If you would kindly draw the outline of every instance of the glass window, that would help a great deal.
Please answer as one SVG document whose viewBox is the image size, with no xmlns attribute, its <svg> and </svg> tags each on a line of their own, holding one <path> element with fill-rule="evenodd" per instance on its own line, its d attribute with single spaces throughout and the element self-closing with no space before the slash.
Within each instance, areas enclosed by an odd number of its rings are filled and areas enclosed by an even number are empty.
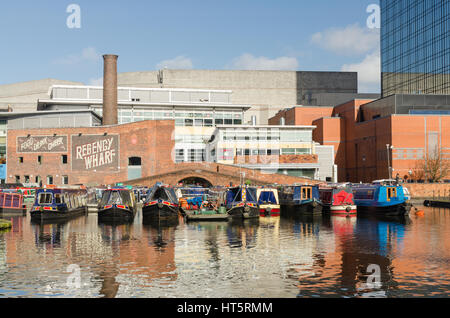
<svg viewBox="0 0 450 318">
<path fill-rule="evenodd" d="M 53 200 L 53 195 L 50 193 L 41 193 L 39 194 L 38 203 L 42 205 L 44 204 L 49 205 L 47 204 L 52 204 Z"/>
</svg>

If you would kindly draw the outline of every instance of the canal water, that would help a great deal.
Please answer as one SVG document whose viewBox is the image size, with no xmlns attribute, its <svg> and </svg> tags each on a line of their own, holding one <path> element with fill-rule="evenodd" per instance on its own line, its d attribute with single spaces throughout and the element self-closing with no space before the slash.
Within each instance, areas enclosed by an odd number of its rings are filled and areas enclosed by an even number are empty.
<svg viewBox="0 0 450 318">
<path fill-rule="evenodd" d="M 405 219 L 392 219 L 329 217 L 268 218 L 257 221 L 222 223 L 186 223 L 181 219 L 175 224 L 142 224 L 141 211 L 133 224 L 125 225 L 100 224 L 95 213 L 65 223 L 40 225 L 31 223 L 29 215 L 22 217 L 7 217 L 13 224 L 12 230 L 0 232 L 0 297 L 111 297 L 246 298 L 348 297 L 450 297 L 450 210 L 420 207 L 426 214 L 420 217 L 413 214 Z"/>
</svg>

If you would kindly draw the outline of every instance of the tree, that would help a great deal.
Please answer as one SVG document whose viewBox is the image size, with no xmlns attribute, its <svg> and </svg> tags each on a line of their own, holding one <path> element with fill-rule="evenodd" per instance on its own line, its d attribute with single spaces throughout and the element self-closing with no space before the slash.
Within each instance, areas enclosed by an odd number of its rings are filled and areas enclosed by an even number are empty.
<svg viewBox="0 0 450 318">
<path fill-rule="evenodd" d="M 446 158 L 441 148 L 436 147 L 434 151 L 429 151 L 424 158 L 418 161 L 416 167 L 416 174 L 422 176 L 423 176 L 431 182 L 439 182 L 446 178 L 446 177 L 450 175 L 450 158 Z"/>
</svg>

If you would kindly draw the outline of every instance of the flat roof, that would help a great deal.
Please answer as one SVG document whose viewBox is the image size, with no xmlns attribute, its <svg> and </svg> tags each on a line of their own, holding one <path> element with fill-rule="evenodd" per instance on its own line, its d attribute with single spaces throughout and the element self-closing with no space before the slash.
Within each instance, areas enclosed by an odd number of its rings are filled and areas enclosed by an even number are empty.
<svg viewBox="0 0 450 318">
<path fill-rule="evenodd" d="M 171 103 L 167 102 L 151 103 L 147 103 L 127 101 L 118 101 L 118 106 L 153 107 L 183 107 L 187 108 L 191 107 L 206 108 L 213 108 L 236 109 L 241 109 L 248 110 L 252 108 L 251 106 L 247 105 L 222 104 L 218 103 Z M 89 106 L 94 105 L 103 106 L 103 100 L 85 100 L 87 99 L 79 100 L 64 100 L 42 99 L 38 99 L 38 106 L 49 105 L 76 105 Z"/>
<path fill-rule="evenodd" d="M 83 109 L 81 110 L 60 110 L 44 111 L 22 112 L 0 112 L 0 117 L 8 117 L 6 118 L 15 117 L 21 117 L 35 115 L 61 114 L 80 113 L 90 113 L 97 117 L 97 118 L 102 119 L 102 116 L 101 116 L 93 110 L 87 109 Z"/>
<path fill-rule="evenodd" d="M 151 88 L 129 87 L 122 87 L 120 86 L 116 89 L 120 90 L 124 90 L 147 91 L 164 91 L 187 92 L 201 92 L 224 93 L 228 93 L 230 94 L 234 92 L 231 90 L 216 90 L 210 89 L 212 90 L 204 89 L 196 89 L 174 88 Z M 52 85 L 49 90 L 49 96 L 50 94 L 52 89 L 55 88 L 64 88 L 85 89 L 104 89 L 104 87 L 102 86 L 77 85 Z"/>
</svg>

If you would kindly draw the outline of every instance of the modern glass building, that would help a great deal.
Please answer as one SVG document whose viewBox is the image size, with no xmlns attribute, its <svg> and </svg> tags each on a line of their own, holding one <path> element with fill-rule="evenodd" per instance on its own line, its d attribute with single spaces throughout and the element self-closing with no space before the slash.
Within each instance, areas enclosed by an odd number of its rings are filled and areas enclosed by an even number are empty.
<svg viewBox="0 0 450 318">
<path fill-rule="evenodd" d="M 381 12 L 381 58 L 382 80 L 382 96 L 386 97 L 395 94 L 434 94 L 445 95 L 450 94 L 450 1 L 446 0 L 380 0 Z"/>
</svg>

